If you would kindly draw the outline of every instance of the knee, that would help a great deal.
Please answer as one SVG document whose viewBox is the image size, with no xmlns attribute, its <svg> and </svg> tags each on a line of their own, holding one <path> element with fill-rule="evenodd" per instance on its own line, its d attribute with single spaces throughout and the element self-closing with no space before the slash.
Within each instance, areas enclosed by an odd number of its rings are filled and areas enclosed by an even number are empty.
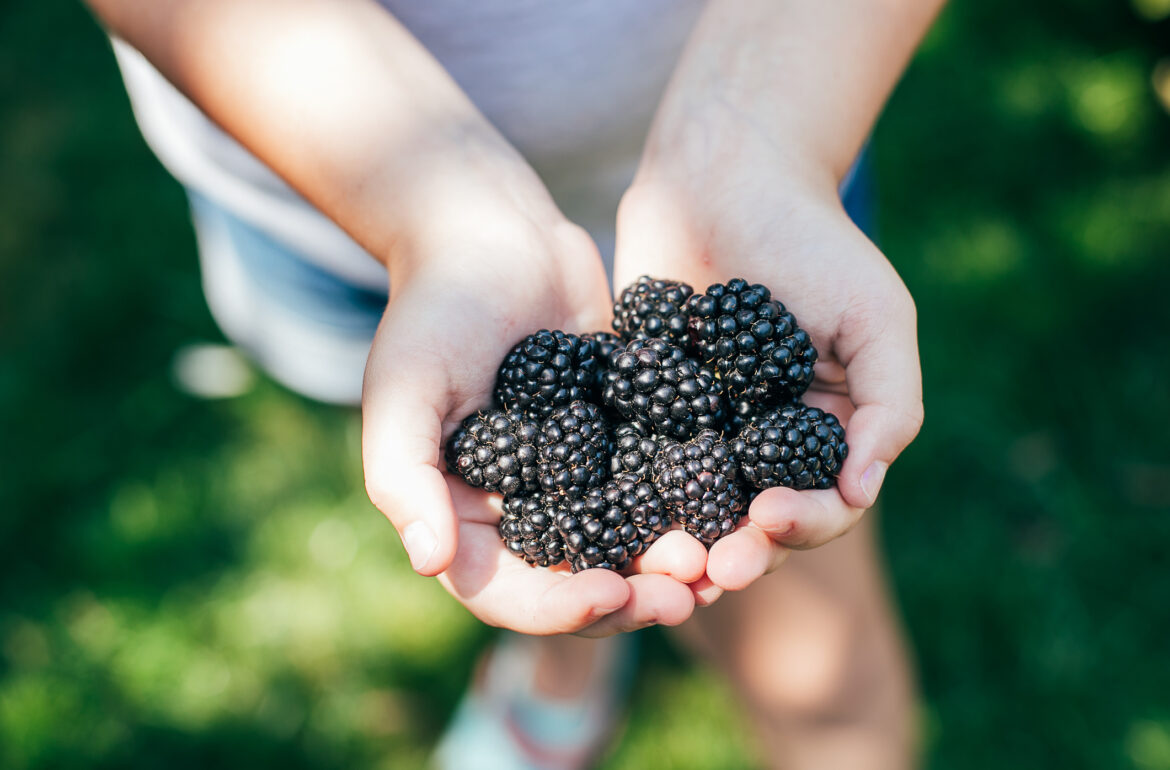
<svg viewBox="0 0 1170 770">
<path fill-rule="evenodd" d="M 797 628 L 789 628 L 778 634 L 746 640 L 739 656 L 737 678 L 754 706 L 776 717 L 817 722 L 850 721 L 870 710 L 881 689 L 892 681 L 890 668 L 897 668 L 889 653 L 883 653 L 882 633 L 867 633 L 865 621 L 846 613 L 827 610 Z"/>
</svg>

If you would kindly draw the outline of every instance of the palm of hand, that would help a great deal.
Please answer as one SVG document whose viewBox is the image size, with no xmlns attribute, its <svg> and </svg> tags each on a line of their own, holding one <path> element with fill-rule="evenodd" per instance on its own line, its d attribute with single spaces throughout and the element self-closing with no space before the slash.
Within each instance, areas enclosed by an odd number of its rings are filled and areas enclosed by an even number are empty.
<svg viewBox="0 0 1170 770">
<path fill-rule="evenodd" d="M 641 274 L 687 281 L 700 291 L 708 285 L 738 277 L 769 286 L 811 335 L 820 354 L 814 384 L 803 400 L 837 415 L 846 427 L 851 452 L 834 489 L 796 492 L 789 489 L 769 489 L 754 500 L 745 526 L 714 544 L 707 559 L 707 575 L 718 587 L 740 590 L 782 562 L 788 549 L 818 546 L 850 530 L 873 500 L 886 466 L 913 437 L 922 418 L 913 303 L 893 268 L 875 246 L 853 225 L 833 195 L 813 195 L 765 169 L 751 168 L 738 175 L 678 177 L 684 181 L 637 185 L 626 195 L 620 216 L 616 272 L 619 286 Z"/>
<path fill-rule="evenodd" d="M 449 591 L 484 622 L 534 634 L 573 632 L 602 635 L 657 622 L 680 623 L 695 605 L 690 587 L 660 572 L 670 572 L 669 544 L 641 557 L 641 573 L 626 579 L 605 570 L 589 570 L 573 576 L 562 570 L 533 569 L 507 551 L 496 530 L 500 512 L 498 497 L 468 486 L 456 477 L 441 471 L 442 442 L 465 416 L 490 403 L 496 367 L 514 342 L 541 327 L 583 331 L 605 328 L 609 313 L 609 293 L 600 261 L 590 247 L 567 254 L 560 261 L 516 259 L 505 269 L 499 260 L 467 260 L 455 271 L 449 263 L 442 272 L 415 274 L 397 288 L 375 339 L 367 369 L 364 404 L 364 450 L 368 488 L 373 502 L 394 521 L 419 573 L 437 575 Z M 700 558 L 694 578 L 703 574 L 704 560 Z"/>
</svg>

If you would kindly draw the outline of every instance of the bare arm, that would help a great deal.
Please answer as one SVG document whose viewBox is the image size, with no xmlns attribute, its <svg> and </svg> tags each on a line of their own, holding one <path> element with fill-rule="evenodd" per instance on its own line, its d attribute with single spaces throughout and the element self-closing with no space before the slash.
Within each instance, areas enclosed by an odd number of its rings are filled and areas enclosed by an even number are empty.
<svg viewBox="0 0 1170 770">
<path fill-rule="evenodd" d="M 386 11 L 370 0 L 237 0 L 87 0 L 107 28 L 140 50 L 161 72 L 208 115 L 340 225 L 366 249 L 391 266 L 420 251 L 434 234 L 426 228 L 439 210 L 461 210 L 457 226 L 491 230 L 509 227 L 517 210 L 551 225 L 559 215 L 541 182 L 515 150 L 493 128 L 428 51 Z"/>
<path fill-rule="evenodd" d="M 835 184 L 846 174 L 927 28 L 943 4 L 943 0 L 837 0 L 833 2 L 808 2 L 800 0 L 711 0 L 692 36 L 658 112 L 642 168 L 652 172 L 660 151 L 677 149 L 701 125 L 705 140 L 718 144 L 743 131 L 755 133 L 790 163 Z"/>
</svg>

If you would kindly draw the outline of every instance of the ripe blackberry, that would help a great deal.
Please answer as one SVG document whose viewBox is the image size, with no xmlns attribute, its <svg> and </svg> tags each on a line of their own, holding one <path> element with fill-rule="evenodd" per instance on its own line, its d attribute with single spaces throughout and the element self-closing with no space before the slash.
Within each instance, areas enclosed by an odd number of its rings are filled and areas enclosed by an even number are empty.
<svg viewBox="0 0 1170 770">
<path fill-rule="evenodd" d="M 508 495 L 537 490 L 537 453 L 535 445 L 539 424 L 516 413 L 490 409 L 469 416 L 451 437 L 446 448 L 445 459 L 448 469 L 457 474 L 471 486 Z"/>
<path fill-rule="evenodd" d="M 585 336 L 593 338 L 597 345 L 597 350 L 596 355 L 599 361 L 601 370 L 608 368 L 608 362 L 615 351 L 625 346 L 625 342 L 617 335 L 609 332 L 600 331 L 591 333 Z"/>
<path fill-rule="evenodd" d="M 721 385 L 712 372 L 686 356 L 682 349 L 661 339 L 633 340 L 622 350 L 614 353 L 603 393 L 603 402 L 618 411 L 625 419 L 638 421 L 654 432 L 674 438 L 685 439 L 706 428 L 720 428 L 724 419 L 724 402 Z"/>
<path fill-rule="evenodd" d="M 590 392 L 589 400 L 599 403 L 604 388 L 605 376 L 609 369 L 611 358 L 615 352 L 624 349 L 625 344 L 617 335 L 607 332 L 594 332 L 584 336 L 592 338 L 596 344 L 596 377 Z"/>
<path fill-rule="evenodd" d="M 770 410 L 751 419 L 731 445 L 745 480 L 754 487 L 761 489 L 783 486 L 799 490 L 814 488 L 825 489 L 832 487 L 848 453 L 844 428 L 836 416 L 817 408 L 796 404 Z"/>
<path fill-rule="evenodd" d="M 614 317 L 613 328 L 624 340 L 662 338 L 676 345 L 684 345 L 687 339 L 687 324 L 686 303 L 693 293 L 692 287 L 684 283 L 667 280 L 656 279 L 644 275 L 622 291 L 613 308 Z"/>
<path fill-rule="evenodd" d="M 541 494 L 504 498 L 503 513 L 498 525 L 499 534 L 510 552 L 531 564 L 546 567 L 558 564 L 564 560 L 564 541 L 561 533 L 555 526 L 555 507 Z"/>
<path fill-rule="evenodd" d="M 596 567 L 620 571 L 629 566 L 631 560 L 642 552 L 672 525 L 670 517 L 666 512 L 662 500 L 650 483 L 628 474 L 622 474 L 609 481 L 602 487 L 589 490 L 584 497 L 562 500 L 554 522 L 563 537 L 565 556 L 574 572 Z"/>
<path fill-rule="evenodd" d="M 507 354 L 498 371 L 495 392 L 496 401 L 505 409 L 521 411 L 534 418 L 545 419 L 554 408 L 587 397 L 596 392 L 603 368 L 597 356 L 598 342 L 590 335 L 579 336 L 561 331 L 541 330 L 524 338 Z"/>
<path fill-rule="evenodd" d="M 622 422 L 614 430 L 614 445 L 611 463 L 611 472 L 615 477 L 622 472 L 644 479 L 651 478 L 653 462 L 660 448 L 660 440 L 638 422 Z"/>
<path fill-rule="evenodd" d="M 688 303 L 690 340 L 703 361 L 713 366 L 724 383 L 729 398 L 744 400 L 758 405 L 788 403 L 796 400 L 807 390 L 813 379 L 813 365 L 817 359 L 817 352 L 808 333 L 799 327 L 795 318 L 782 304 L 772 298 L 768 288 L 736 278 L 727 283 L 711 285 L 703 295 L 694 295 Z"/>
<path fill-rule="evenodd" d="M 575 401 L 567 405 L 555 408 L 541 424 L 537 440 L 537 476 L 540 487 L 544 492 L 570 497 L 582 497 L 587 490 L 601 485 L 608 476 L 612 447 L 607 431 L 607 424 L 600 407 L 584 401 Z"/>
<path fill-rule="evenodd" d="M 761 408 L 750 400 L 741 398 L 728 398 L 728 404 L 727 417 L 723 427 L 723 435 L 729 437 L 737 435 L 747 423 Z"/>
<path fill-rule="evenodd" d="M 704 430 L 687 443 L 669 442 L 661 450 L 655 464 L 654 484 L 675 521 L 681 523 L 686 531 L 708 546 L 734 529 L 747 505 L 747 495 L 738 478 L 738 465 L 730 447 L 713 430 Z"/>
</svg>

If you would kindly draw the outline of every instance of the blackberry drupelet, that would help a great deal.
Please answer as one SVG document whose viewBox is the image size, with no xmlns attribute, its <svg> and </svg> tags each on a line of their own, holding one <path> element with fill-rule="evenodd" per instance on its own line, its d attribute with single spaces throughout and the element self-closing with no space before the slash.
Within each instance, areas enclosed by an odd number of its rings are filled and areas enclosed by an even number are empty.
<svg viewBox="0 0 1170 770">
<path fill-rule="evenodd" d="M 642 553 L 662 534 L 670 528 L 671 520 L 665 511 L 663 502 L 650 483 L 628 474 L 622 474 L 607 482 L 603 487 L 591 489 L 582 497 L 568 498 L 560 502 L 555 521 L 556 527 L 563 537 L 565 556 L 574 572 L 592 568 L 603 568 L 619 571 L 628 567 L 632 559 Z"/>
<path fill-rule="evenodd" d="M 655 464 L 654 484 L 675 521 L 681 523 L 686 531 L 708 546 L 733 530 L 747 506 L 747 492 L 739 482 L 738 465 L 730 447 L 713 430 L 704 430 L 687 443 L 669 442 L 661 450 Z"/>
<path fill-rule="evenodd" d="M 539 424 L 518 414 L 499 410 L 487 410 L 469 416 L 451 437 L 446 448 L 445 459 L 448 469 L 457 474 L 471 486 L 506 495 L 538 490 L 536 442 Z"/>
<path fill-rule="evenodd" d="M 751 419 L 731 445 L 744 479 L 754 487 L 761 489 L 783 486 L 799 490 L 814 488 L 825 489 L 832 487 L 848 453 L 844 428 L 836 416 L 817 408 L 796 404 L 770 410 Z"/>
<path fill-rule="evenodd" d="M 690 341 L 693 348 L 704 362 L 714 367 L 723 382 L 729 399 L 744 401 L 757 406 L 788 403 L 796 400 L 807 390 L 813 379 L 813 365 L 817 359 L 817 352 L 807 332 L 799 327 L 795 318 L 781 303 L 773 299 L 768 288 L 736 278 L 727 283 L 711 285 L 704 294 L 693 296 L 688 303 Z"/>
<path fill-rule="evenodd" d="M 661 338 L 679 346 L 684 345 L 688 337 L 686 303 L 693 293 L 692 287 L 684 283 L 669 280 L 657 279 L 644 275 L 622 291 L 613 308 L 614 317 L 613 328 L 624 340 Z"/>
<path fill-rule="evenodd" d="M 620 473 L 627 473 L 643 479 L 651 478 L 654 458 L 658 455 L 661 440 L 638 422 L 621 422 L 613 430 L 614 439 L 613 454 L 611 462 L 611 472 L 615 477 Z"/>
<path fill-rule="evenodd" d="M 561 533 L 555 526 L 555 507 L 543 494 L 507 497 L 503 504 L 503 514 L 498 525 L 499 534 L 510 552 L 531 564 L 546 567 L 558 564 L 564 560 L 564 541 Z"/>
<path fill-rule="evenodd" d="M 599 406 L 583 401 L 575 401 L 567 405 L 555 408 L 541 424 L 537 439 L 537 477 L 541 489 L 545 492 L 568 497 L 582 497 L 587 490 L 601 485 L 607 478 L 613 446 L 608 435 L 607 423 Z"/>
<path fill-rule="evenodd" d="M 711 371 L 686 356 L 682 349 L 661 339 L 633 340 L 622 350 L 614 353 L 603 393 L 603 403 L 615 409 L 627 420 L 636 420 L 652 431 L 664 436 L 680 439 L 688 438 L 701 430 L 721 428 L 725 418 L 722 386 Z"/>
<path fill-rule="evenodd" d="M 499 405 L 508 410 L 520 410 L 532 418 L 543 419 L 555 408 L 595 394 L 600 382 L 600 373 L 604 368 L 598 358 L 598 341 L 590 335 L 579 336 L 558 330 L 541 330 L 526 337 L 513 347 L 499 367 L 494 395 Z"/>
</svg>

